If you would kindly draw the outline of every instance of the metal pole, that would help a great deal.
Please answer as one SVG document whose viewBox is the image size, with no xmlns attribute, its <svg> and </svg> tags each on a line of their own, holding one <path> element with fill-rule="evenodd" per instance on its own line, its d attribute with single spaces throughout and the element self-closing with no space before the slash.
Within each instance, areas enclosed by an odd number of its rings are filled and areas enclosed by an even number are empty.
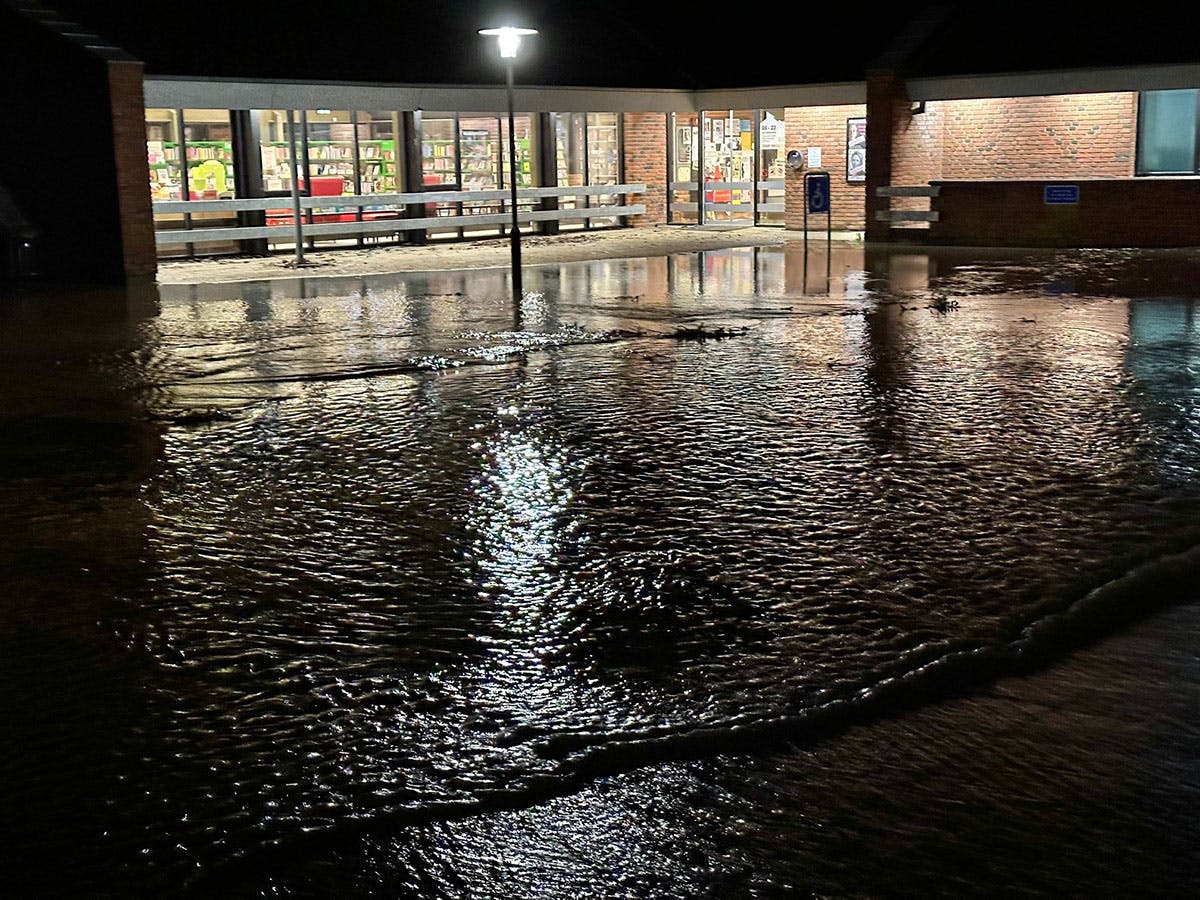
<svg viewBox="0 0 1200 900">
<path fill-rule="evenodd" d="M 826 275 L 827 287 L 827 291 L 831 290 L 831 263 L 832 259 L 831 242 L 832 204 L 832 198 L 830 197 L 826 215 L 827 219 L 827 270 Z"/>
<path fill-rule="evenodd" d="M 512 285 L 514 305 L 519 313 L 522 296 L 521 260 L 520 247 L 520 235 L 518 223 L 517 188 L 517 171 L 514 100 L 513 62 L 510 58 L 506 66 L 509 133 L 511 200 L 512 225 L 511 231 Z"/>
<path fill-rule="evenodd" d="M 303 234 L 301 216 L 300 197 L 298 183 L 297 147 L 295 132 L 295 121 L 294 110 L 288 108 L 287 115 L 290 170 L 291 174 L 291 194 L 295 236 L 295 253 L 297 266 L 303 265 L 304 261 Z"/>
<path fill-rule="evenodd" d="M 803 223 L 804 246 L 803 263 L 803 293 L 807 293 L 808 251 L 809 251 L 808 238 L 808 193 L 809 173 L 804 173 L 802 177 L 802 197 L 804 214 Z"/>
</svg>

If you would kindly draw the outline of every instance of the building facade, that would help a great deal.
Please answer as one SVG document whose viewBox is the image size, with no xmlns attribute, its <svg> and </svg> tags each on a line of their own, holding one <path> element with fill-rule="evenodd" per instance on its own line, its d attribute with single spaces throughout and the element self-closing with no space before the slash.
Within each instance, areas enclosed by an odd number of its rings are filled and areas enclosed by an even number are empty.
<svg viewBox="0 0 1200 900">
<path fill-rule="evenodd" d="M 39 146 L 37 166 L 16 142 L 0 148 L 0 180 L 40 231 L 44 271 L 74 279 L 110 281 L 153 276 L 158 259 L 191 255 L 285 252 L 300 242 L 312 248 L 502 236 L 509 225 L 509 144 L 515 144 L 519 214 L 523 229 L 538 232 L 661 225 L 827 227 L 805 214 L 804 174 L 818 169 L 831 178 L 829 227 L 881 243 L 899 240 L 990 246 L 1200 246 L 1196 201 L 1200 174 L 1200 63 L 967 76 L 914 76 L 897 63 L 869 70 L 861 81 L 714 90 L 517 86 L 513 136 L 509 134 L 503 85 L 428 85 L 145 76 L 141 62 L 98 38 L 36 13 L 0 4 L 2 45 L 27 59 L 0 95 L 33 117 L 47 95 L 76 125 L 70 139 Z M 39 83 L 38 70 L 69 71 L 70 79 Z"/>
</svg>

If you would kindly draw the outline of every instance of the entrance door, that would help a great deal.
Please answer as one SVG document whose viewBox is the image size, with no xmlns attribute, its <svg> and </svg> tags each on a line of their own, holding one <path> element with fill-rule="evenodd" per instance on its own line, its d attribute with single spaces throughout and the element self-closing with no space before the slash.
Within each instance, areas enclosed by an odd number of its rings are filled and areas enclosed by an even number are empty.
<svg viewBox="0 0 1200 900">
<path fill-rule="evenodd" d="M 784 109 L 778 108 L 761 110 L 759 115 L 758 144 L 759 163 L 758 168 L 758 225 L 785 225 L 785 174 Z"/>
<path fill-rule="evenodd" d="M 668 221 L 674 224 L 696 224 L 698 213 L 700 134 L 699 116 L 693 113 L 689 114 L 673 113 L 672 118 L 669 169 L 669 192 Z"/>
<path fill-rule="evenodd" d="M 704 146 L 704 220 L 706 224 L 719 223 L 745 225 L 754 225 L 755 151 L 754 112 L 750 110 L 728 110 L 724 111 L 707 111 L 701 114 L 701 129 Z"/>
</svg>

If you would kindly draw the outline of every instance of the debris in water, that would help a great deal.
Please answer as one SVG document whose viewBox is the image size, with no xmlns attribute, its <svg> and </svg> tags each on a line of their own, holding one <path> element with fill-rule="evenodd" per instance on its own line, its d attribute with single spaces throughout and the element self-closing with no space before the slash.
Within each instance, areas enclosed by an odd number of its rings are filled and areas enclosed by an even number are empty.
<svg viewBox="0 0 1200 900">
<path fill-rule="evenodd" d="M 682 326 L 665 336 L 679 340 L 694 340 L 703 342 L 712 339 L 723 339 L 743 334 L 748 331 L 748 327 L 731 328 L 721 327 L 709 329 L 702 324 L 695 327 Z"/>
<path fill-rule="evenodd" d="M 951 310 L 958 309 L 960 305 L 958 301 L 950 299 L 944 294 L 939 294 L 927 308 L 934 312 L 945 313 Z"/>
</svg>

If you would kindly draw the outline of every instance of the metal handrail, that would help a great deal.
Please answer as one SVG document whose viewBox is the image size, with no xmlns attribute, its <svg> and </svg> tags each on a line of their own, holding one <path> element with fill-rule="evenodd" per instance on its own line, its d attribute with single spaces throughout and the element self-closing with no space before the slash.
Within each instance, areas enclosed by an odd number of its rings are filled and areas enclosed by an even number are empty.
<svg viewBox="0 0 1200 900">
<path fill-rule="evenodd" d="M 385 194 L 300 196 L 301 209 L 341 207 L 361 207 L 442 203 L 462 203 L 508 201 L 510 195 L 508 190 L 488 190 L 463 191 L 431 191 Z M 181 214 L 185 213 L 257 211 L 290 208 L 290 201 L 288 197 L 153 201 L 152 205 L 154 214 Z M 645 183 L 560 187 L 522 188 L 518 190 L 518 200 L 536 200 L 560 197 L 645 193 Z"/>
<path fill-rule="evenodd" d="M 193 220 L 187 227 L 155 230 L 157 246 L 215 242 L 267 239 L 293 243 L 295 223 L 291 221 L 292 209 L 286 205 L 286 198 L 244 198 L 222 200 L 156 201 L 153 205 L 155 214 L 241 212 L 255 210 L 278 210 L 289 222 L 279 225 L 198 227 Z M 555 197 L 590 196 L 622 196 L 646 191 L 643 183 L 520 189 L 518 196 L 518 220 L 524 222 L 581 220 L 646 214 L 646 205 L 626 203 L 573 209 L 543 210 L 524 208 L 522 202 Z M 366 235 L 438 228 L 468 228 L 511 224 L 511 212 L 392 218 L 343 222 L 305 222 L 301 219 L 302 238 Z M 300 197 L 301 209 L 316 210 L 445 204 L 486 203 L 503 210 L 510 201 L 510 192 L 499 190 L 439 191 L 351 196 Z"/>
</svg>

